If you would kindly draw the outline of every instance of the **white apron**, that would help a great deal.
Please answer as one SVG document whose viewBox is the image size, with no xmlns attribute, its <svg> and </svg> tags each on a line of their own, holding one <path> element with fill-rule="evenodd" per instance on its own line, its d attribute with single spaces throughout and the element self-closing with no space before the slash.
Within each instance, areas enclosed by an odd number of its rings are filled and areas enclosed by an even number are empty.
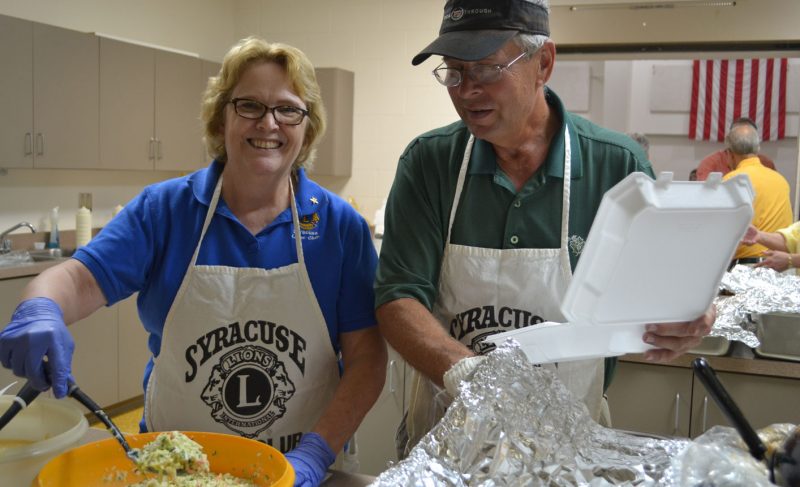
<svg viewBox="0 0 800 487">
<path fill-rule="evenodd" d="M 475 136 L 470 136 L 461 165 L 449 222 L 448 234 L 440 274 L 438 298 L 433 307 L 433 314 L 451 335 L 476 353 L 488 352 L 489 348 L 483 342 L 487 335 L 548 321 L 564 322 L 560 306 L 571 277 L 568 242 L 571 164 L 570 134 L 566 128 L 560 249 L 492 249 L 450 244 L 452 228 L 467 172 Z M 447 393 L 414 370 L 412 392 L 406 424 L 408 431 L 406 453 L 439 421 L 450 401 Z M 574 395 L 586 404 L 592 417 L 597 420 L 600 413 L 604 367 L 603 358 L 552 365 L 559 378 Z"/>
<path fill-rule="evenodd" d="M 298 263 L 275 269 L 196 265 L 201 244 L 217 207 L 222 183 L 220 176 L 207 213 L 199 242 L 164 325 L 160 354 L 155 358 L 145 397 L 145 420 L 149 431 L 178 430 L 205 431 L 235 434 L 264 441 L 285 453 L 293 448 L 303 434 L 313 427 L 330 401 L 339 380 L 337 360 L 321 310 L 315 297 L 305 265 L 296 202 L 291 188 L 291 210 Z"/>
</svg>

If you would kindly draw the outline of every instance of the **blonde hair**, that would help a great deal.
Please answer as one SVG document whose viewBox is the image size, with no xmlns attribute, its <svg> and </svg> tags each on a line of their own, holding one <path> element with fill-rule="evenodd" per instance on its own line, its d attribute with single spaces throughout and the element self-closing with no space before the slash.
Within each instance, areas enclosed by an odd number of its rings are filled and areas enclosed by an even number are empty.
<svg viewBox="0 0 800 487">
<path fill-rule="evenodd" d="M 224 137 L 224 111 L 233 90 L 240 80 L 245 70 L 254 64 L 262 62 L 273 62 L 283 67 L 286 72 L 291 88 L 304 102 L 309 113 L 303 144 L 292 168 L 309 167 L 315 154 L 316 147 L 326 129 L 325 112 L 313 65 L 304 53 L 298 49 L 288 45 L 279 43 L 269 43 L 259 37 L 249 37 L 241 40 L 228 51 L 223 60 L 219 75 L 210 77 L 202 101 L 202 119 L 204 123 L 204 138 L 207 149 L 211 156 L 224 163 L 227 159 Z"/>
</svg>

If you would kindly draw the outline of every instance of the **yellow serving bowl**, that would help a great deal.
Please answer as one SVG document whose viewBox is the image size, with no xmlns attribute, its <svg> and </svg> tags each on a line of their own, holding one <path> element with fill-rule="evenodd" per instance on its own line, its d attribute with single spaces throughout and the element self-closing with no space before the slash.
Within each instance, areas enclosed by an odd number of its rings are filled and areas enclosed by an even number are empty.
<svg viewBox="0 0 800 487">
<path fill-rule="evenodd" d="M 35 487 L 122 487 L 144 480 L 149 477 L 136 473 L 133 462 L 127 458 L 122 448 L 115 439 L 109 438 L 69 450 L 54 458 L 44 466 L 31 485 Z M 202 432 L 183 432 L 190 438 L 201 445 L 209 460 L 210 470 L 214 473 L 226 473 L 251 481 L 259 487 L 293 487 L 295 475 L 291 465 L 277 449 L 258 441 L 232 435 Z M 141 448 L 156 438 L 159 433 L 144 433 L 124 436 L 132 448 Z"/>
</svg>

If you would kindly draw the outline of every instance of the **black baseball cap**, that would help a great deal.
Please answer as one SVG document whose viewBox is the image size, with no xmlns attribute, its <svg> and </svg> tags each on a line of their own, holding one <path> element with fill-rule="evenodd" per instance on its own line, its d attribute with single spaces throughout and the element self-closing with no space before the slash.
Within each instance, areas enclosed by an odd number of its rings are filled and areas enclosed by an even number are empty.
<svg viewBox="0 0 800 487">
<path fill-rule="evenodd" d="M 549 36 L 548 10 L 543 6 L 534 4 L 524 0 L 447 0 L 444 9 L 444 15 L 438 38 L 424 49 L 412 59 L 412 65 L 418 65 L 432 55 L 440 55 L 466 61 L 477 61 L 494 53 L 518 33 L 535 34 Z"/>
</svg>

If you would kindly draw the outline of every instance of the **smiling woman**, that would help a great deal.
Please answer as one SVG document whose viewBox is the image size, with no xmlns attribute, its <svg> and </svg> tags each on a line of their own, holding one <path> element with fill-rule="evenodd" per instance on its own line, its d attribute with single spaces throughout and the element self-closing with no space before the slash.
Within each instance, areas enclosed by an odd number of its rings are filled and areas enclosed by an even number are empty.
<svg viewBox="0 0 800 487">
<path fill-rule="evenodd" d="M 28 375 L 39 390 L 53 386 L 56 397 L 62 397 L 65 378 L 70 377 L 73 341 L 65 325 L 138 292 L 139 315 L 149 335 L 149 345 L 153 358 L 145 369 L 145 409 L 140 426 L 147 431 L 214 431 L 254 438 L 280 449 L 294 466 L 300 483 L 317 486 L 382 390 L 387 352 L 376 327 L 372 286 L 377 260 L 368 224 L 348 203 L 310 180 L 304 171 L 325 128 L 323 105 L 313 66 L 302 52 L 290 46 L 247 37 L 234 46 L 225 57 L 219 74 L 210 78 L 203 100 L 206 143 L 214 160 L 208 168 L 146 188 L 91 241 L 77 250 L 73 258 L 42 273 L 28 286 L 10 324 L 0 335 L 0 357 L 4 366 Z M 45 356 L 50 371 L 24 369 L 24 363 L 43 363 Z"/>
</svg>

